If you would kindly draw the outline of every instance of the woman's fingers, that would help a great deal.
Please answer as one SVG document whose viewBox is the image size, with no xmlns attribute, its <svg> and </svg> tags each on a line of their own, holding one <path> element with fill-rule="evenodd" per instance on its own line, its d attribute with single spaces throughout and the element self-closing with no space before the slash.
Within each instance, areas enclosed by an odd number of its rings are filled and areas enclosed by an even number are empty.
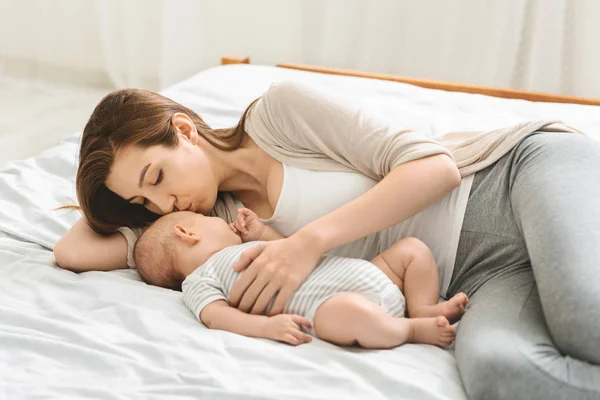
<svg viewBox="0 0 600 400">
<path fill-rule="evenodd" d="M 282 313 L 285 305 L 289 300 L 292 295 L 296 290 L 299 286 L 299 284 L 295 285 L 288 281 L 280 290 L 272 307 L 268 314 L 270 316 L 276 315 Z"/>
<path fill-rule="evenodd" d="M 255 303 L 254 306 L 250 312 L 252 314 L 258 315 L 262 315 L 268 306 L 271 300 L 277 293 L 279 289 L 279 285 L 272 281 L 263 289 L 263 290 L 258 298 Z"/>
<path fill-rule="evenodd" d="M 248 249 L 243 252 L 240 257 L 239 261 L 235 263 L 233 267 L 234 271 L 239 272 L 245 269 L 256 259 L 260 256 L 265 247 L 266 243 L 261 243 Z"/>
<path fill-rule="evenodd" d="M 229 301 L 231 306 L 237 308 L 238 305 L 244 294 L 249 287 L 257 276 L 257 272 L 255 268 L 248 268 L 234 284 L 231 291 Z"/>
<path fill-rule="evenodd" d="M 241 254 L 240 259 L 233 267 L 234 271 L 238 272 L 247 269 L 234 284 L 230 296 L 230 303 L 233 307 L 237 307 L 244 294 L 256 278 L 258 275 L 260 268 L 259 260 L 257 260 L 264 248 L 265 243 L 261 243 L 246 250 Z M 253 264 L 256 259 L 257 264 Z"/>
<path fill-rule="evenodd" d="M 260 315 L 264 314 L 268 305 L 275 294 L 279 289 L 279 285 L 278 285 L 272 281 L 269 285 L 270 287 L 269 291 L 267 292 L 263 290 L 259 297 L 255 301 L 255 305 L 252 309 L 252 314 Z M 245 297 L 247 293 L 243 295 Z M 273 290 L 274 287 L 274 292 Z"/>
<path fill-rule="evenodd" d="M 240 311 L 248 313 L 253 307 L 257 300 L 264 290 L 268 283 L 268 278 L 263 275 L 259 274 L 250 285 L 243 295 L 237 307 Z"/>
</svg>

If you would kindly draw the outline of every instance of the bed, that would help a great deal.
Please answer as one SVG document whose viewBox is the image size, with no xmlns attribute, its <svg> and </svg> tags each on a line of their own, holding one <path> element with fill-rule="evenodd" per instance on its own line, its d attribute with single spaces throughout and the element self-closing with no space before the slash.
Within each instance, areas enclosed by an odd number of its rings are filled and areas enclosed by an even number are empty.
<svg viewBox="0 0 600 400">
<path fill-rule="evenodd" d="M 180 293 L 146 285 L 133 270 L 76 274 L 56 267 L 52 253 L 53 245 L 79 217 L 78 212 L 53 209 L 75 201 L 74 180 L 80 134 L 76 134 L 33 158 L 11 162 L 0 174 L 0 377 L 0 398 L 72 398 L 123 399 L 128 398 L 295 399 L 466 399 L 452 349 L 444 350 L 428 345 L 406 345 L 396 349 L 379 351 L 337 347 L 319 340 L 297 347 L 205 329 L 182 303 Z M 271 66 L 248 65 L 246 59 L 223 59 L 225 65 L 209 69 L 165 90 L 163 94 L 197 111 L 212 127 L 234 126 L 246 105 L 265 91 L 272 82 L 287 79 L 311 82 L 352 99 L 391 119 L 400 119 L 405 125 L 436 136 L 450 131 L 492 129 L 531 119 L 561 119 L 600 141 L 600 101 L 544 95 L 456 85 L 446 86 L 425 81 L 400 82 L 380 76 L 366 78 L 328 69 L 305 70 Z M 524 97 L 537 102 L 491 96 Z"/>
</svg>

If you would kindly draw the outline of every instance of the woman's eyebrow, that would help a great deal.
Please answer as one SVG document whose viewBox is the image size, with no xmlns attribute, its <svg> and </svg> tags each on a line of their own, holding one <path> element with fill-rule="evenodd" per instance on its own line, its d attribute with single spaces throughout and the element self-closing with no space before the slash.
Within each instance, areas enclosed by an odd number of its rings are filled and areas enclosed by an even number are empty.
<svg viewBox="0 0 600 400">
<path fill-rule="evenodd" d="M 143 168 L 140 174 L 138 185 L 139 188 L 142 188 L 143 180 L 144 182 L 145 175 L 151 164 L 152 163 L 149 163 Z"/>
<path fill-rule="evenodd" d="M 138 183 L 138 187 L 140 188 L 142 187 L 145 176 L 145 175 L 147 171 L 151 165 L 151 163 L 149 163 L 141 171 Z M 128 202 L 129 202 L 138 196 L 134 196 L 125 200 Z"/>
</svg>

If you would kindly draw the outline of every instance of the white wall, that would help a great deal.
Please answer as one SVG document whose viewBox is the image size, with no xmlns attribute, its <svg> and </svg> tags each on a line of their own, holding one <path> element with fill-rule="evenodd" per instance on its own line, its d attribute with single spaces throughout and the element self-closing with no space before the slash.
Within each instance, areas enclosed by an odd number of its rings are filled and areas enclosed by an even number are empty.
<svg viewBox="0 0 600 400">
<path fill-rule="evenodd" d="M 0 55 L 5 74 L 19 74 L 92 85 L 141 86 L 157 89 L 178 81 L 202 69 L 217 65 L 222 55 L 249 55 L 254 63 L 298 62 L 451 81 L 596 97 L 600 98 L 600 3 L 596 0 L 492 0 L 476 2 L 469 0 L 250 0 L 86 0 L 0 0 Z"/>
<path fill-rule="evenodd" d="M 579 78 L 574 80 L 571 93 L 591 97 L 600 98 L 600 1 L 596 0 L 582 0 L 578 2 L 579 6 L 576 11 L 575 18 L 576 22 L 574 32 L 576 39 L 574 43 L 573 62 L 571 67 L 573 76 Z"/>
<path fill-rule="evenodd" d="M 0 0 L 0 55 L 4 72 L 15 76 L 43 78 L 55 78 L 61 80 L 68 80 L 71 73 L 83 75 L 83 71 L 95 73 L 102 73 L 104 69 L 102 55 L 100 51 L 101 41 L 97 33 L 97 23 L 94 13 L 94 9 L 84 2 L 72 1 L 25 1 Z"/>
</svg>

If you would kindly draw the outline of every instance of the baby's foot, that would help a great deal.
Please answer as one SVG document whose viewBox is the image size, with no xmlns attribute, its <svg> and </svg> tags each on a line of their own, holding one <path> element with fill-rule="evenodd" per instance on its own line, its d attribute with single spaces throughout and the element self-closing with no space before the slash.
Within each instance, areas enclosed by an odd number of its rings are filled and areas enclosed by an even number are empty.
<svg viewBox="0 0 600 400">
<path fill-rule="evenodd" d="M 447 318 L 443 316 L 437 316 L 439 317 L 425 318 L 420 318 L 408 319 L 411 327 L 411 334 L 408 342 L 431 344 L 443 347 L 450 345 L 454 340 L 456 332 L 456 328 L 450 324 Z"/>
<path fill-rule="evenodd" d="M 462 293 L 458 293 L 447 301 L 439 303 L 434 305 L 422 306 L 410 313 L 410 318 L 420 318 L 440 316 L 446 317 L 451 324 L 457 322 L 465 312 L 465 306 L 468 302 L 468 298 L 466 294 Z"/>
<path fill-rule="evenodd" d="M 440 315 L 446 317 L 451 325 L 460 320 L 465 311 L 466 311 L 465 307 L 468 302 L 468 296 L 463 292 L 457 294 L 447 301 L 439 304 L 440 308 Z"/>
</svg>

